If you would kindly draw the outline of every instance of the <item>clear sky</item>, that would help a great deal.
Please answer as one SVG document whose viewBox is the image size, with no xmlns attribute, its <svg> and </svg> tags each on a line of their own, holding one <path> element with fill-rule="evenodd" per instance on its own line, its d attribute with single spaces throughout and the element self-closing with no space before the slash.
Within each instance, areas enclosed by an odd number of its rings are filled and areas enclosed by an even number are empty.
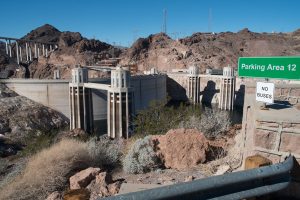
<svg viewBox="0 0 300 200">
<path fill-rule="evenodd" d="M 206 32 L 210 30 L 214 32 L 222 32 L 229 31 L 236 32 L 246 27 L 255 32 L 289 32 L 300 28 L 300 0 L 46 0 L 0 0 L 0 36 L 21 37 L 33 29 L 46 23 L 50 24 L 62 31 L 71 31 L 80 32 L 84 37 L 99 39 L 106 42 L 119 44 L 125 46 L 131 45 L 134 39 L 138 37 L 145 37 L 150 34 L 160 32 L 163 21 L 163 9 L 167 9 L 167 33 L 172 37 L 181 37 L 189 35 L 195 32 Z"/>
</svg>

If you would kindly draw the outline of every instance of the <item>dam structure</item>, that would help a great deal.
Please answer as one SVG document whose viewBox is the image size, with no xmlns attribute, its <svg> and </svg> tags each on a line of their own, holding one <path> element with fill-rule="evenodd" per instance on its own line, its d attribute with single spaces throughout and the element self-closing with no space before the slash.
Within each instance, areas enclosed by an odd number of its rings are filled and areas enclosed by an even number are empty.
<svg viewBox="0 0 300 200">
<path fill-rule="evenodd" d="M 54 75 L 55 79 L 1 79 L 0 82 L 20 95 L 24 96 L 36 102 L 40 103 L 57 111 L 66 117 L 70 119 L 70 129 L 79 128 L 86 130 L 88 132 L 94 132 L 98 134 L 107 134 L 112 138 L 122 137 L 126 138 L 131 136 L 132 131 L 132 119 L 134 115 L 148 107 L 152 101 L 164 101 L 167 97 L 167 88 L 166 84 L 167 76 L 162 74 L 136 75 L 132 76 L 129 71 L 118 67 L 111 71 L 111 78 L 88 78 L 88 74 L 89 68 L 81 67 L 72 69 L 72 79 L 57 79 Z"/>
<path fill-rule="evenodd" d="M 54 79 L 1 79 L 0 82 L 19 94 L 53 109 L 70 119 L 70 129 L 79 128 L 91 133 L 102 134 L 107 134 L 112 138 L 127 138 L 131 136 L 133 131 L 132 121 L 134 116 L 149 106 L 152 101 L 162 101 L 166 100 L 168 95 L 172 100 L 179 101 L 189 101 L 196 104 L 200 103 L 205 104 L 209 107 L 214 104 L 223 110 L 233 110 L 236 106 L 243 107 L 246 85 L 252 84 L 261 79 L 246 79 L 235 76 L 233 68 L 226 67 L 215 75 L 210 70 L 206 70 L 210 73 L 202 74 L 197 66 L 192 66 L 188 69 L 175 70 L 164 74 L 153 71 L 156 74 L 138 75 L 131 75 L 130 71 L 122 67 L 116 67 L 111 70 L 111 78 L 89 78 L 88 73 L 90 67 L 77 67 L 72 69 L 72 79 L 59 79 L 59 76 L 54 76 Z M 290 84 L 290 81 L 274 80 L 278 84 Z"/>
<path fill-rule="evenodd" d="M 233 110 L 234 103 L 236 98 L 236 79 L 233 68 L 229 67 L 224 67 L 222 73 L 217 75 L 211 74 L 212 70 L 206 70 L 210 73 L 204 74 L 200 74 L 200 69 L 196 66 L 191 66 L 187 71 L 181 70 L 176 70 L 167 73 L 169 83 L 168 86 L 168 93 L 173 99 L 181 101 L 182 100 L 188 100 L 194 104 L 202 103 L 211 105 L 212 104 L 216 104 L 220 109 L 225 110 Z M 243 102 L 236 102 L 236 104 L 242 106 Z"/>
<path fill-rule="evenodd" d="M 132 131 L 132 127 L 129 125 L 134 111 L 133 104 L 133 89 L 130 85 L 130 74 L 128 70 L 125 70 L 118 66 L 115 70 L 111 71 L 111 85 L 100 83 L 89 83 L 88 78 L 88 70 L 85 68 L 76 68 L 72 69 L 72 82 L 69 83 L 70 99 L 69 97 L 70 105 L 70 129 L 80 128 L 88 132 L 93 132 L 93 107 L 92 93 L 91 89 L 99 90 L 103 90 L 107 92 L 107 126 L 108 128 L 107 133 L 110 138 L 128 138 Z"/>
</svg>

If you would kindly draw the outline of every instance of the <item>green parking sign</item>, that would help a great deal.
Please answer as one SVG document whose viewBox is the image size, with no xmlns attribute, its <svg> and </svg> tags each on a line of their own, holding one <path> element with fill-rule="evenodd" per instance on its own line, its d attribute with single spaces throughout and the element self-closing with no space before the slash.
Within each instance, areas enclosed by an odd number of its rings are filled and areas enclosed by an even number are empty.
<svg viewBox="0 0 300 200">
<path fill-rule="evenodd" d="M 240 57 L 238 63 L 238 75 L 241 77 L 245 77 L 266 78 L 283 79 L 300 80 L 300 57 Z"/>
</svg>

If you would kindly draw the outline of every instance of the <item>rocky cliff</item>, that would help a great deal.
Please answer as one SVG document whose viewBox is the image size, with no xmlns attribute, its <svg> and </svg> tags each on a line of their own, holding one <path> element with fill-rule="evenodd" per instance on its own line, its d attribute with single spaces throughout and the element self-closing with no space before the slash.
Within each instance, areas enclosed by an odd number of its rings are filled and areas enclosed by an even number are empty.
<svg viewBox="0 0 300 200">
<path fill-rule="evenodd" d="M 14 92 L 10 90 L 4 85 L 0 83 L 0 136 L 7 138 L 14 141 L 22 141 L 29 133 L 33 133 L 37 135 L 46 132 L 50 132 L 56 129 L 62 128 L 68 126 L 68 120 L 61 114 L 53 110 L 24 97 L 19 95 Z"/>
<path fill-rule="evenodd" d="M 160 70 L 164 71 L 176 68 L 186 68 L 191 65 L 198 65 L 203 72 L 206 68 L 220 68 L 229 65 L 236 67 L 237 65 L 238 58 L 242 56 L 277 56 L 300 55 L 300 30 L 290 33 L 256 33 L 252 32 L 247 29 L 244 29 L 236 33 L 224 32 L 215 34 L 211 33 L 196 33 L 191 36 L 176 40 L 171 39 L 168 35 L 162 33 L 151 35 L 146 38 L 140 38 L 126 51 L 122 53 L 122 63 L 127 63 L 136 62 L 138 65 L 140 70 L 147 70 L 155 66 Z"/>
<path fill-rule="evenodd" d="M 58 43 L 58 49 L 52 52 L 50 52 L 48 58 L 41 57 L 28 65 L 24 64 L 23 67 L 16 71 L 16 63 L 10 62 L 14 64 L 14 67 L 7 68 L 14 72 L 12 77 L 25 78 L 53 78 L 53 70 L 60 69 L 62 78 L 70 78 L 70 69 L 77 65 L 92 65 L 104 59 L 110 58 L 115 56 L 118 57 L 121 52 L 120 49 L 106 43 L 93 39 L 90 40 L 83 37 L 80 33 L 67 31 L 63 32 L 48 24 L 46 24 L 33 30 L 20 39 L 26 39 L 46 43 Z M 0 53 L 0 71 L 5 69 L 3 66 L 7 66 L 8 62 L 7 56 L 5 56 L 4 52 Z"/>
<path fill-rule="evenodd" d="M 53 78 L 53 70 L 60 69 L 62 78 L 70 78 L 70 69 L 77 64 L 84 65 L 92 65 L 100 62 L 108 58 L 117 57 L 121 57 L 121 64 L 127 64 L 136 63 L 141 71 L 156 67 L 161 71 L 167 71 L 176 68 L 187 68 L 191 65 L 196 65 L 200 66 L 202 73 L 207 68 L 221 68 L 228 65 L 236 67 L 238 58 L 242 56 L 287 56 L 300 54 L 300 29 L 290 33 L 257 33 L 244 29 L 236 33 L 231 32 L 211 33 L 194 33 L 193 35 L 180 39 L 174 40 L 164 33 L 153 34 L 145 38 L 139 38 L 130 48 L 126 49 L 113 46 L 95 39 L 90 40 L 81 36 L 79 32 L 62 32 L 50 25 L 46 24 L 28 33 L 23 39 L 35 40 L 41 42 L 53 42 L 58 43 L 59 48 L 55 51 L 49 54 L 49 58 L 41 58 L 20 69 L 16 73 L 16 64 L 5 55 L 5 52 L 0 52 L 0 71 L 7 69 L 11 71 L 10 76 L 15 77 L 24 77 L 27 71 L 27 77 L 34 78 Z M 94 76 L 104 76 L 100 72 Z"/>
</svg>

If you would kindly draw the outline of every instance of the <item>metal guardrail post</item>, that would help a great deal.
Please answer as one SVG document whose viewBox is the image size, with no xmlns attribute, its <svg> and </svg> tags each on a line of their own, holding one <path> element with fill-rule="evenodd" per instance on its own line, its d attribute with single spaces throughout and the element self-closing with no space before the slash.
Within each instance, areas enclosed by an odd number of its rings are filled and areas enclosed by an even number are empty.
<svg viewBox="0 0 300 200">
<path fill-rule="evenodd" d="M 186 183 L 181 183 L 148 190 L 147 190 L 104 198 L 107 200 L 155 200 L 178 199 L 219 199 L 226 200 L 241 199 L 270 194 L 288 188 L 290 184 L 295 182 L 300 183 L 300 167 L 294 157 L 292 155 L 283 162 L 259 168 L 248 170 L 230 173 L 222 175 L 205 178 Z"/>
</svg>

